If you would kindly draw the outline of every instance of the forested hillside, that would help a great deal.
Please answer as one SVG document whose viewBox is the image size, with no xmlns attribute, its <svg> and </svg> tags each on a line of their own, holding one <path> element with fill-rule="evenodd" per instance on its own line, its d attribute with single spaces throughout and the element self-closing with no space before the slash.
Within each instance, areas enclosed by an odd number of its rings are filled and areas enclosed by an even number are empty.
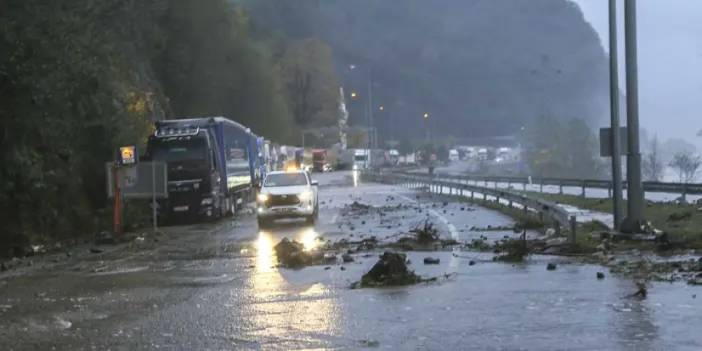
<svg viewBox="0 0 702 351">
<path fill-rule="evenodd" d="M 356 104 L 350 104 L 352 122 L 362 123 L 368 66 L 372 72 L 375 105 L 384 104 L 385 113 L 377 112 L 377 125 L 387 134 L 391 123 L 404 126 L 399 132 L 421 137 L 424 127 L 421 116 L 430 111 L 439 132 L 457 137 L 512 134 L 529 122 L 543 115 L 558 118 L 579 118 L 592 122 L 607 116 L 607 61 L 597 35 L 585 20 L 576 5 L 567 0 L 417 0 L 395 1 L 367 0 L 249 0 L 248 5 L 254 18 L 264 32 L 276 31 L 286 36 L 299 37 L 317 36 L 327 41 L 333 49 L 338 69 L 348 90 L 357 90 L 361 98 Z M 356 71 L 347 69 L 350 64 L 357 65 Z"/>
<path fill-rule="evenodd" d="M 101 228 L 108 216 L 95 211 L 105 206 L 104 163 L 112 158 L 116 145 L 144 142 L 155 119 L 189 116 L 227 115 L 274 140 L 290 142 L 295 135 L 295 101 L 288 88 L 294 83 L 295 71 L 308 72 L 309 67 L 298 67 L 300 51 L 294 48 L 307 41 L 281 40 L 273 47 L 270 40 L 254 39 L 249 35 L 250 19 L 244 10 L 223 0 L 202 1 L 196 0 L 67 0 L 63 1 L 11 0 L 0 2 L 0 148 L 2 160 L 0 171 L 0 246 L 4 249 L 12 243 L 58 238 L 93 232 Z M 313 61 L 324 75 L 315 86 L 336 86 L 329 49 L 322 42 L 314 44 L 321 49 Z M 336 101 L 328 101 L 328 96 L 312 96 L 305 114 L 334 108 Z M 312 125 L 316 119 L 301 121 Z"/>
</svg>

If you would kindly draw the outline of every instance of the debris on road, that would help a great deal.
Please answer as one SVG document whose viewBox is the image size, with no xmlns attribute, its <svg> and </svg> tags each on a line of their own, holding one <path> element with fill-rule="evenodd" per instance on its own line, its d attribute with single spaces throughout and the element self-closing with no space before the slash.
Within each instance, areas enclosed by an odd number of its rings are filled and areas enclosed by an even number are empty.
<svg viewBox="0 0 702 351">
<path fill-rule="evenodd" d="M 602 272 L 597 272 L 596 275 L 597 279 L 603 279 L 605 278 L 605 274 Z"/>
<path fill-rule="evenodd" d="M 525 256 L 529 255 L 529 250 L 527 246 L 527 242 L 525 240 L 517 239 L 504 239 L 497 242 L 494 246 L 494 252 L 501 255 L 493 257 L 495 261 L 510 262 L 519 262 L 523 261 Z"/>
<path fill-rule="evenodd" d="M 291 242 L 287 237 L 282 239 L 279 243 L 274 246 L 274 250 L 280 264 L 285 267 L 292 268 L 299 268 L 304 266 L 325 263 L 329 263 L 330 259 L 328 256 L 321 252 L 317 251 L 305 251 L 303 244 L 293 240 Z M 333 260 L 336 260 L 335 255 Z"/>
<path fill-rule="evenodd" d="M 634 294 L 629 295 L 629 297 L 646 298 L 647 296 L 647 290 L 646 286 L 644 282 L 637 282 L 636 284 L 638 289 L 637 292 L 633 293 Z"/>
<path fill-rule="evenodd" d="M 372 267 L 370 271 L 363 275 L 361 281 L 353 284 L 351 288 L 362 287 L 372 287 L 395 286 L 415 284 L 421 282 L 422 278 L 408 269 L 406 262 L 406 255 L 404 254 L 387 251 L 380 256 L 380 260 Z"/>
<path fill-rule="evenodd" d="M 556 270 L 557 266 L 555 263 L 548 263 L 546 269 L 550 271 Z"/>
<path fill-rule="evenodd" d="M 342 259 L 344 263 L 349 263 L 354 262 L 354 258 L 348 253 L 344 253 L 342 256 Z"/>
<path fill-rule="evenodd" d="M 96 254 L 104 252 L 104 250 L 100 248 L 94 247 L 92 247 L 88 250 L 92 253 L 95 253 Z"/>
<path fill-rule="evenodd" d="M 409 232 L 413 233 L 418 244 L 425 245 L 433 243 L 439 240 L 438 230 L 434 227 L 433 223 L 428 220 L 425 220 L 423 226 L 414 228 Z"/>
</svg>

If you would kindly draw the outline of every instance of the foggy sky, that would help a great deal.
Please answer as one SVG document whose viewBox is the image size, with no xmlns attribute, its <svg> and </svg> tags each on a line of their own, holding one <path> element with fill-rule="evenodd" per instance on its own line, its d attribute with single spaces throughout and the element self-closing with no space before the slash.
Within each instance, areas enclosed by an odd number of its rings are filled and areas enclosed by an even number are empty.
<svg viewBox="0 0 702 351">
<path fill-rule="evenodd" d="M 638 0 L 638 12 L 639 97 L 640 107 L 640 125 L 652 135 L 656 133 L 663 139 L 678 137 L 694 143 L 698 147 L 698 151 L 702 151 L 702 137 L 696 136 L 697 132 L 702 130 L 702 52 L 702 0 Z M 599 34 L 604 48 L 608 52 L 608 0 L 572 0 L 580 6 L 586 19 Z M 623 34 L 623 1 L 619 1 L 619 30 L 620 86 L 623 90 L 624 57 Z"/>
</svg>

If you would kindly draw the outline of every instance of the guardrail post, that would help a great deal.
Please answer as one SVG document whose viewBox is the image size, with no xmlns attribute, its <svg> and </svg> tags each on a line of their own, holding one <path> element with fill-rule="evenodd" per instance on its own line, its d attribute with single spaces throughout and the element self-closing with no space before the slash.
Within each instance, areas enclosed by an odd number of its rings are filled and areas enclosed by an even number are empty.
<svg viewBox="0 0 702 351">
<path fill-rule="evenodd" d="M 682 186 L 682 192 L 681 196 L 682 198 L 682 203 L 686 203 L 687 202 L 686 197 L 687 189 L 687 184 L 684 183 Z"/>
<path fill-rule="evenodd" d="M 483 201 L 487 201 L 487 195 L 484 191 L 483 194 Z"/>
<path fill-rule="evenodd" d="M 586 185 L 585 181 L 583 181 L 582 188 L 581 196 L 584 198 L 586 197 Z"/>
<path fill-rule="evenodd" d="M 540 179 L 540 188 L 539 192 L 542 193 L 543 193 L 543 180 Z"/>
<path fill-rule="evenodd" d="M 488 187 L 488 182 L 486 179 L 484 182 L 484 186 L 487 187 Z"/>
<path fill-rule="evenodd" d="M 525 182 L 521 185 L 523 185 L 523 191 L 526 191 L 527 189 L 527 183 Z"/>
<path fill-rule="evenodd" d="M 575 244 L 576 240 L 576 235 L 577 223 L 576 216 L 570 216 L 570 242 L 571 244 Z"/>
<path fill-rule="evenodd" d="M 611 184 L 608 188 L 608 198 L 610 198 L 611 199 L 613 194 L 611 193 L 613 193 Z"/>
<path fill-rule="evenodd" d="M 474 191 L 471 191 L 470 196 L 470 201 L 473 202 L 474 202 Z"/>
<path fill-rule="evenodd" d="M 561 194 L 562 196 L 563 192 L 563 186 L 562 182 L 559 181 L 559 194 Z"/>
<path fill-rule="evenodd" d="M 511 200 L 509 200 L 509 202 L 508 206 L 510 209 L 513 208 L 513 201 Z"/>
</svg>

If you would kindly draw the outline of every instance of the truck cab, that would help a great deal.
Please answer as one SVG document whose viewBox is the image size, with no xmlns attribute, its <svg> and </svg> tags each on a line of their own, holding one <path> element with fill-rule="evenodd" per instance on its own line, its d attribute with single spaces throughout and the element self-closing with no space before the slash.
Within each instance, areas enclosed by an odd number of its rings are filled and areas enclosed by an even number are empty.
<svg viewBox="0 0 702 351">
<path fill-rule="evenodd" d="M 355 149 L 354 152 L 353 165 L 353 169 L 364 169 L 370 167 L 370 150 L 366 149 Z"/>
<path fill-rule="evenodd" d="M 207 130 L 196 127 L 192 128 L 168 129 L 158 130 L 148 141 L 147 154 L 150 159 L 166 163 L 168 170 L 168 199 L 161 202 L 160 214 L 166 216 L 186 214 L 202 217 L 212 217 L 220 210 L 218 200 L 213 195 L 213 191 L 218 188 L 222 179 L 214 152 L 214 138 Z"/>
<path fill-rule="evenodd" d="M 265 175 L 265 170 L 260 167 L 265 161 L 266 157 L 259 147 L 259 138 L 248 129 L 235 122 L 223 117 L 198 118 L 157 121 L 155 133 L 149 137 L 147 148 L 147 157 L 154 161 L 167 163 L 168 173 L 168 198 L 159 202 L 158 214 L 162 217 L 193 217 L 205 219 L 214 219 L 235 211 L 248 198 L 252 197 L 253 189 Z"/>
</svg>

